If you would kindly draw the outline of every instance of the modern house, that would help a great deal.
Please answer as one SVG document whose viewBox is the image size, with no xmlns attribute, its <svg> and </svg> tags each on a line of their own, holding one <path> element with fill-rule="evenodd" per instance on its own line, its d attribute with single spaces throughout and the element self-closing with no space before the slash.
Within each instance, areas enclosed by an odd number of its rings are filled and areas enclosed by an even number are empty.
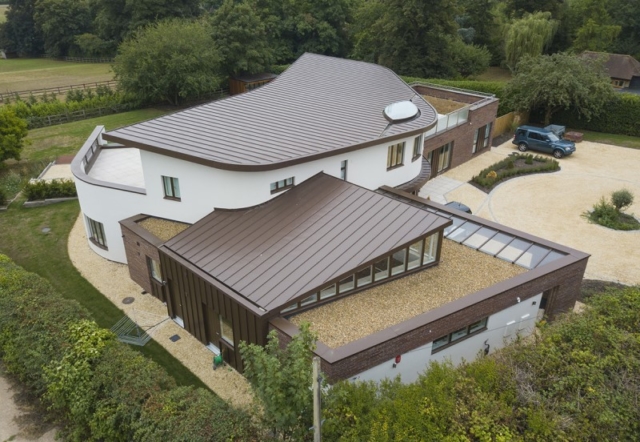
<svg viewBox="0 0 640 442">
<path fill-rule="evenodd" d="M 640 62 L 631 56 L 623 54 L 615 54 L 586 51 L 582 55 L 591 59 L 600 59 L 604 60 L 604 66 L 611 80 L 612 86 L 617 89 L 623 89 L 640 90 Z"/>
<path fill-rule="evenodd" d="M 471 359 L 479 352 L 500 348 L 506 340 L 530 333 L 536 318 L 543 314 L 549 317 L 573 307 L 589 255 L 414 197 L 429 178 L 488 150 L 498 101 L 491 96 L 424 85 L 409 86 L 386 67 L 306 53 L 279 77 L 249 92 L 109 132 L 98 126 L 72 163 L 90 247 L 104 258 L 128 264 L 132 280 L 167 304 L 169 316 L 238 370 L 243 370 L 238 348 L 240 341 L 264 344 L 269 330 L 276 330 L 284 344 L 295 334 L 301 321 L 309 321 L 319 334 L 318 351 L 324 371 L 332 379 L 354 378 L 375 379 L 401 374 L 406 382 L 414 379 L 430 359 Z M 446 114 L 436 112 L 443 102 L 451 106 Z"/>
</svg>

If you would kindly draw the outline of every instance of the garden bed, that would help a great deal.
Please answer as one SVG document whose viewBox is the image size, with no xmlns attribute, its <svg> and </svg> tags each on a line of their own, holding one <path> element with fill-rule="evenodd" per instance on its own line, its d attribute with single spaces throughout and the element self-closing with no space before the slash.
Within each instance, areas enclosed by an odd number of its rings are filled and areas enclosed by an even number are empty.
<svg viewBox="0 0 640 442">
<path fill-rule="evenodd" d="M 527 154 L 515 153 L 510 156 L 484 169 L 477 175 L 473 177 L 470 183 L 481 190 L 488 193 L 498 184 L 509 179 L 528 174 L 554 172 L 560 170 L 559 163 L 555 160 L 542 156 Z"/>
</svg>

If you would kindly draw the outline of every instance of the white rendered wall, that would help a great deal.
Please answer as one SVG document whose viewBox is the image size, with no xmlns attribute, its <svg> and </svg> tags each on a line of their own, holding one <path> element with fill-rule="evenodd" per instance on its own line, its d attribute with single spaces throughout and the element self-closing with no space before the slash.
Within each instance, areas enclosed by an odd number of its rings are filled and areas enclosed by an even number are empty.
<svg viewBox="0 0 640 442">
<path fill-rule="evenodd" d="M 89 242 L 92 249 L 101 256 L 114 261 L 126 263 L 126 258 L 119 221 L 134 215 L 142 213 L 189 223 L 194 223 L 211 212 L 215 208 L 243 208 L 259 204 L 279 195 L 270 193 L 270 184 L 294 176 L 296 186 L 321 171 L 340 178 L 341 161 L 348 160 L 346 180 L 372 190 L 384 185 L 395 186 L 405 183 L 418 175 L 422 164 L 420 158 L 412 163 L 412 156 L 414 136 L 396 142 L 405 141 L 404 165 L 389 171 L 386 170 L 388 146 L 392 143 L 376 146 L 275 170 L 255 172 L 242 172 L 222 170 L 141 150 L 140 154 L 145 182 L 146 195 L 92 185 L 76 179 L 79 200 L 83 214 L 103 224 L 109 250 L 102 249 Z M 164 198 L 162 175 L 179 179 L 181 201 L 175 201 Z"/>
<path fill-rule="evenodd" d="M 519 336 L 524 337 L 529 335 L 533 332 L 542 294 L 539 294 L 494 314 L 489 317 L 486 331 L 465 339 L 433 355 L 431 353 L 432 342 L 401 355 L 401 362 L 393 369 L 394 359 L 367 370 L 351 378 L 351 380 L 372 381 L 379 381 L 385 378 L 394 378 L 400 374 L 403 383 L 410 383 L 416 381 L 419 375 L 425 371 L 431 361 L 442 362 L 449 359 L 455 366 L 464 360 L 469 361 L 474 360 L 485 347 L 485 340 L 490 346 L 490 352 L 503 347 L 507 343 Z M 461 328 L 469 324 L 459 324 Z M 442 336 L 435 336 L 432 338 L 437 339 Z"/>
</svg>

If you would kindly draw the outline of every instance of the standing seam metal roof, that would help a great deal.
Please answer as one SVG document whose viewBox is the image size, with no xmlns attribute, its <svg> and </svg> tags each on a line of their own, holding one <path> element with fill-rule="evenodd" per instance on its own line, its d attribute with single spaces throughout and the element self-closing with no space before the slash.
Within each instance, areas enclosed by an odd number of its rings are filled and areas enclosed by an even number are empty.
<svg viewBox="0 0 640 442">
<path fill-rule="evenodd" d="M 143 149 L 163 152 L 168 155 L 195 159 L 218 167 L 243 170 L 259 167 L 277 168 L 295 161 L 301 161 L 338 150 L 394 139 L 429 129 L 437 120 L 437 113 L 429 103 L 389 69 L 375 64 L 306 53 L 276 79 L 256 90 L 108 132 L 104 135 L 104 139 Z M 386 105 L 410 99 L 420 110 L 420 114 L 412 120 L 390 125 L 382 114 Z"/>
<path fill-rule="evenodd" d="M 327 175 L 320 173 L 265 204 L 241 210 L 216 210 L 163 245 L 262 308 L 272 310 L 327 283 L 344 274 L 401 246 L 444 227 L 451 221 L 407 204 Z"/>
</svg>

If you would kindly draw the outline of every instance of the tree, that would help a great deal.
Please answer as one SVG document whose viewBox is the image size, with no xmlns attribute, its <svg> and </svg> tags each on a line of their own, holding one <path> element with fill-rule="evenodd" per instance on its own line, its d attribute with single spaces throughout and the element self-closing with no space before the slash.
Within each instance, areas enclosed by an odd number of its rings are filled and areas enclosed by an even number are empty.
<svg viewBox="0 0 640 442">
<path fill-rule="evenodd" d="M 460 75 L 466 77 L 483 73 L 489 66 L 491 58 L 491 54 L 488 49 L 476 45 L 466 44 L 461 39 L 455 39 L 451 45 L 453 60 L 453 66 Z"/>
<path fill-rule="evenodd" d="M 506 87 L 506 94 L 508 102 L 516 109 L 520 111 L 528 111 L 538 108 L 544 110 L 544 118 L 545 124 L 549 124 L 554 113 L 562 109 L 571 109 L 588 120 L 598 115 L 606 104 L 615 96 L 608 77 L 605 72 L 601 61 L 596 61 L 564 53 L 536 57 L 526 56 L 518 63 L 513 78 Z"/>
<path fill-rule="evenodd" d="M 210 19 L 212 27 L 212 36 L 220 50 L 223 69 L 229 75 L 236 75 L 242 73 L 257 73 L 266 71 L 274 61 L 274 55 L 269 43 L 266 31 L 266 27 L 256 12 L 254 5 L 245 1 L 235 4 L 233 0 L 225 0 L 222 6 L 217 9 Z"/>
<path fill-rule="evenodd" d="M 353 54 L 354 58 L 375 62 L 388 67 L 400 74 L 427 78 L 456 76 L 457 72 L 453 62 L 451 46 L 458 31 L 458 25 L 455 19 L 461 12 L 456 0 L 436 0 L 429 2 L 414 0 L 373 0 L 362 3 L 356 14 L 357 18 L 355 29 L 356 46 Z"/>
<path fill-rule="evenodd" d="M 65 56 L 74 50 L 76 36 L 86 33 L 91 29 L 91 17 L 88 2 L 80 0 L 41 0 L 37 3 L 34 17 L 36 24 L 42 35 L 44 40 L 44 48 L 47 54 L 54 56 Z"/>
<path fill-rule="evenodd" d="M 312 358 L 317 336 L 310 331 L 308 322 L 300 326 L 300 333 L 293 337 L 285 349 L 281 349 L 275 330 L 270 333 L 266 347 L 254 344 L 240 343 L 240 351 L 244 364 L 244 375 L 250 382 L 257 397 L 262 405 L 263 417 L 268 427 L 284 438 L 298 441 L 306 439 L 310 436 L 309 428 L 313 425 L 312 413 L 313 409 L 311 388 L 312 380 Z"/>
<path fill-rule="evenodd" d="M 0 108 L 0 166 L 6 159 L 20 159 L 20 154 L 22 149 L 27 143 L 26 137 L 28 133 L 27 124 L 23 119 L 17 117 L 13 111 L 5 108 Z"/>
<path fill-rule="evenodd" d="M 634 198 L 633 194 L 629 190 L 625 189 L 621 189 L 612 193 L 611 197 L 611 201 L 613 205 L 619 213 L 623 209 L 628 207 L 633 204 Z"/>
<path fill-rule="evenodd" d="M 541 55 L 543 51 L 551 42 L 558 26 L 558 22 L 551 19 L 551 14 L 547 12 L 537 12 L 539 13 L 529 14 L 521 19 L 514 20 L 506 29 L 505 40 L 505 58 L 508 67 L 513 70 L 520 59 L 526 55 L 534 56 Z"/>
<path fill-rule="evenodd" d="M 8 7 L 6 14 L 6 22 L 0 25 L 0 47 L 9 51 L 15 51 L 22 55 L 38 55 L 42 53 L 43 49 L 43 41 L 42 36 L 37 28 L 34 17 L 37 0 L 9 0 Z"/>
<path fill-rule="evenodd" d="M 170 19 L 146 27 L 136 32 L 132 38 L 124 42 L 119 48 L 113 67 L 120 89 L 143 102 L 151 103 L 158 102 L 167 102 L 176 106 L 185 100 L 197 98 L 218 88 L 221 82 L 220 61 L 220 52 L 211 37 L 209 25 L 201 21 L 191 22 L 181 19 Z"/>
</svg>

